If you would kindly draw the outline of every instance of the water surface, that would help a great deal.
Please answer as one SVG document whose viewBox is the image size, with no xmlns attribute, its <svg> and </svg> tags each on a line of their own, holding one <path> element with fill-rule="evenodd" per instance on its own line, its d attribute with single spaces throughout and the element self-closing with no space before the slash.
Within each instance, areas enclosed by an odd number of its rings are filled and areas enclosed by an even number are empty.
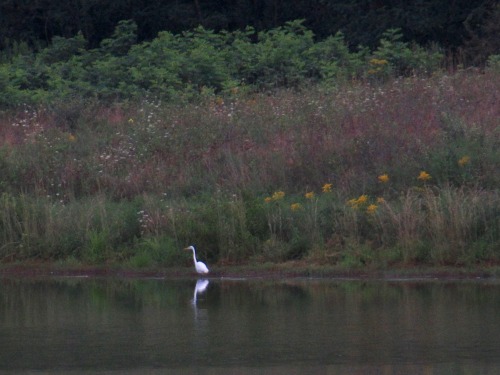
<svg viewBox="0 0 500 375">
<path fill-rule="evenodd" d="M 500 282 L 478 282 L 315 280 L 307 279 L 265 280 L 206 279 L 202 280 L 56 278 L 23 280 L 9 278 L 0 280 L 0 373 L 143 374 L 179 373 L 184 374 L 365 374 L 500 374 Z"/>
</svg>

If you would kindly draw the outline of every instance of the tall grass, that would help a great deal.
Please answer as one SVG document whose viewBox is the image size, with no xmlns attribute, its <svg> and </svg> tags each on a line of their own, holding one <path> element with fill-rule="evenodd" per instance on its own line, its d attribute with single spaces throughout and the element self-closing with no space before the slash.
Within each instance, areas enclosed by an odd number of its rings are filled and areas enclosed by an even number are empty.
<svg viewBox="0 0 500 375">
<path fill-rule="evenodd" d="M 500 140 L 499 73 L 492 70 L 483 73 L 467 72 L 423 78 L 392 79 L 384 83 L 352 82 L 330 89 L 317 86 L 300 92 L 284 90 L 272 95 L 232 93 L 226 96 L 207 95 L 203 102 L 176 104 L 143 99 L 140 103 L 105 108 L 93 102 L 63 104 L 50 108 L 26 107 L 24 111 L 3 113 L 0 119 L 0 244 L 0 260 L 74 258 L 93 263 L 130 261 L 135 266 L 184 264 L 189 259 L 177 250 L 190 243 L 198 245 L 201 256 L 215 262 L 306 260 L 352 265 L 397 263 L 462 264 L 499 261 L 500 238 L 499 161 Z M 418 179 L 423 170 L 430 177 Z"/>
</svg>

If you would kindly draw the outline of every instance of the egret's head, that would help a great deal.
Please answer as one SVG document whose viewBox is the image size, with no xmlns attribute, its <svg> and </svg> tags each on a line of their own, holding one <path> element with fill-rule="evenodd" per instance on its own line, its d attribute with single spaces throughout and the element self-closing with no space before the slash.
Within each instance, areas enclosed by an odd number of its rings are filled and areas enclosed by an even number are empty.
<svg viewBox="0 0 500 375">
<path fill-rule="evenodd" d="M 192 251 L 196 250 L 194 248 L 194 246 L 191 246 L 184 248 L 184 250 L 188 250 Z"/>
</svg>

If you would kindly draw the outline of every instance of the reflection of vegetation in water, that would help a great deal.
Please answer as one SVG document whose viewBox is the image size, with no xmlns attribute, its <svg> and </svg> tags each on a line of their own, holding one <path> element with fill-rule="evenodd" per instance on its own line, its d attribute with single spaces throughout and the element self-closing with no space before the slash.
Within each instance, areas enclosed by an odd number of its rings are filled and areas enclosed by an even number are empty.
<svg viewBox="0 0 500 375">
<path fill-rule="evenodd" d="M 463 304 L 474 306 L 495 301 L 500 305 L 500 294 L 496 285 L 469 283 L 418 281 L 393 281 L 337 281 L 291 279 L 283 281 L 267 280 L 262 281 L 234 280 L 211 281 L 207 301 L 212 306 L 254 306 L 285 307 L 312 304 L 338 305 L 346 302 L 365 305 L 376 304 L 383 300 L 384 303 L 401 305 L 407 302 L 424 304 L 439 301 L 451 302 L 458 301 Z M 4 309 L 14 308 L 29 311 L 42 311 L 60 303 L 83 304 L 89 308 L 101 310 L 112 309 L 140 311 L 145 308 L 178 308 L 184 306 L 191 299 L 196 282 L 192 280 L 173 281 L 159 280 L 93 279 L 73 278 L 56 280 L 4 280 L 0 292 L 0 300 Z"/>
<path fill-rule="evenodd" d="M 101 353 L 107 358 L 117 358 L 118 366 L 134 365 L 138 357 L 143 363 L 174 364 L 228 364 L 227 356 L 221 358 L 221 353 L 231 353 L 230 360 L 234 364 L 254 364 L 257 357 L 272 364 L 276 361 L 317 361 L 321 363 L 355 363 L 360 366 L 393 363 L 404 357 L 410 364 L 414 359 L 425 358 L 432 363 L 440 363 L 459 350 L 467 353 L 479 338 L 490 349 L 499 343 L 498 309 L 500 305 L 500 288 L 498 284 L 462 282 L 412 281 L 383 281 L 314 279 L 246 280 L 210 279 L 210 285 L 198 302 L 198 311 L 191 306 L 197 280 L 94 279 L 23 280 L 3 279 L 0 291 L 0 335 L 9 345 L 9 351 L 23 351 L 28 341 L 34 349 L 43 351 L 48 344 L 65 354 L 70 351 L 79 353 L 79 361 L 99 361 Z M 32 353 L 34 366 L 49 361 L 38 353 Z M 21 340 L 15 335 L 29 331 L 29 337 Z M 6 355 L 0 351 L 0 365 Z"/>
<path fill-rule="evenodd" d="M 112 310 L 121 311 L 140 311 L 145 308 L 178 308 L 184 304 L 190 294 L 189 284 L 183 283 L 167 283 L 155 280 L 120 280 L 98 279 L 91 280 L 77 278 L 79 279 L 43 280 L 33 280 L 29 281 L 17 280 L 4 280 L 0 293 L 1 308 L 6 312 L 11 311 L 19 311 L 22 315 L 18 319 L 33 320 L 50 320 L 56 316 L 56 310 L 60 308 L 71 311 L 77 316 L 90 316 L 94 313 L 101 313 Z"/>
<path fill-rule="evenodd" d="M 107 280 L 103 282 L 102 280 L 91 281 L 88 288 L 93 298 L 93 302 L 99 304 L 101 301 L 119 308 L 139 310 L 145 307 L 155 307 L 159 308 L 170 307 L 177 307 L 183 304 L 185 297 L 189 294 L 185 284 L 177 285 L 177 283 L 170 283 L 159 280 Z"/>
</svg>

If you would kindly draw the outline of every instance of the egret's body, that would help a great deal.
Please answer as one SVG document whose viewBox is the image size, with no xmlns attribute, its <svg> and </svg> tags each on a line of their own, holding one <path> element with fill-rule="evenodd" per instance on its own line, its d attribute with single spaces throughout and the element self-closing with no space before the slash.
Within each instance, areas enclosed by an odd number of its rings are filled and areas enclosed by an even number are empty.
<svg viewBox="0 0 500 375">
<path fill-rule="evenodd" d="M 194 246 L 190 246 L 184 249 L 187 250 L 192 250 L 193 254 L 193 258 L 194 264 L 196 271 L 200 274 L 205 274 L 209 273 L 209 269 L 207 268 L 206 264 L 200 261 L 197 261 L 196 256 L 195 250 Z"/>
</svg>

